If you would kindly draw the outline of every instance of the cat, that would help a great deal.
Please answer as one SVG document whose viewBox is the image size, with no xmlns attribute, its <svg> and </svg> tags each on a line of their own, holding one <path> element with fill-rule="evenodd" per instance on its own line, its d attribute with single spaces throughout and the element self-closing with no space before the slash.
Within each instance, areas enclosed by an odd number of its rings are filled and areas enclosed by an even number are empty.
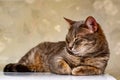
<svg viewBox="0 0 120 80">
<path fill-rule="evenodd" d="M 94 17 L 90 16 L 88 16 L 85 21 L 75 21 L 65 18 L 64 18 L 69 24 L 68 32 L 66 36 L 66 40 L 65 41 L 53 42 L 43 42 L 33 48 L 26 54 L 20 59 L 18 63 L 13 63 L 7 64 L 4 68 L 4 72 L 49 72 L 57 74 L 62 74 L 79 76 L 96 75 L 104 74 L 109 58 L 110 53 L 109 50 L 108 43 L 102 30 L 101 27 L 95 19 Z"/>
</svg>

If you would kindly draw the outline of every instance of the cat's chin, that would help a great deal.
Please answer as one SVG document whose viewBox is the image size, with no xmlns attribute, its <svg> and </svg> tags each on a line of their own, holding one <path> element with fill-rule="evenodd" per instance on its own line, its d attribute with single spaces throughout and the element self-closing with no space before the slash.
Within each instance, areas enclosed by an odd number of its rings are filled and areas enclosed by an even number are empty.
<svg viewBox="0 0 120 80">
<path fill-rule="evenodd" d="M 74 56 L 80 56 L 78 57 L 83 56 L 85 55 L 81 54 L 79 53 L 81 52 L 74 51 L 72 52 Z"/>
<path fill-rule="evenodd" d="M 69 49 L 67 49 L 67 52 L 71 55 L 79 57 L 86 56 L 83 54 L 79 54 L 81 53 L 77 51 L 73 51 Z"/>
<path fill-rule="evenodd" d="M 77 51 L 71 51 L 73 54 L 78 55 L 80 53 Z"/>
<path fill-rule="evenodd" d="M 77 56 L 81 56 L 79 54 L 81 53 L 79 52 L 74 50 L 74 51 L 67 48 L 67 52 L 72 55 Z"/>
</svg>

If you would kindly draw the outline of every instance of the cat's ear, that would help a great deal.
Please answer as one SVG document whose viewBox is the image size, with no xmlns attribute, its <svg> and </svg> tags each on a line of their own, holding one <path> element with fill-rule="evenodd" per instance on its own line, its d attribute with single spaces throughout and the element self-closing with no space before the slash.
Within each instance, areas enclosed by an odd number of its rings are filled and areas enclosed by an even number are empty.
<svg viewBox="0 0 120 80">
<path fill-rule="evenodd" d="M 97 31 L 98 27 L 98 25 L 95 19 L 93 18 L 95 17 L 90 16 L 86 19 L 85 23 L 88 28 L 90 31 L 91 32 L 93 33 Z"/>
<path fill-rule="evenodd" d="M 75 23 L 75 21 L 69 19 L 64 17 L 65 20 L 71 25 Z"/>
</svg>

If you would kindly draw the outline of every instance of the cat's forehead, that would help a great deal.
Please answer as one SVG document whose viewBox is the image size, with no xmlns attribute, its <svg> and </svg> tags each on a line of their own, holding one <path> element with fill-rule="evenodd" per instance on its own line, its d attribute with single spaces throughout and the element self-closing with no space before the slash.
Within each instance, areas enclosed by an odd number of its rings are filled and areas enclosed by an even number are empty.
<svg viewBox="0 0 120 80">
<path fill-rule="evenodd" d="M 83 23 L 84 25 L 84 21 L 76 21 L 73 25 L 74 27 L 78 27 L 82 25 Z"/>
<path fill-rule="evenodd" d="M 86 22 L 82 21 L 76 21 L 72 26 L 70 30 L 70 33 L 73 33 L 71 34 L 76 36 L 77 35 L 84 35 L 89 33 L 88 28 L 87 30 L 84 23 Z"/>
</svg>

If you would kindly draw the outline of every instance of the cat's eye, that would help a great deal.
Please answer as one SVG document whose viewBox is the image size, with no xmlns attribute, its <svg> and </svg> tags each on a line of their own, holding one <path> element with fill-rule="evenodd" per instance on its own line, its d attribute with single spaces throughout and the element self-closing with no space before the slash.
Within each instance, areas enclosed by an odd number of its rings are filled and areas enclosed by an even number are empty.
<svg viewBox="0 0 120 80">
<path fill-rule="evenodd" d="M 75 39 L 75 44 L 78 45 L 84 40 L 81 39 Z"/>
<path fill-rule="evenodd" d="M 78 37 L 77 39 L 76 37 L 74 41 L 78 41 Z"/>
<path fill-rule="evenodd" d="M 79 41 L 82 42 L 84 40 L 82 39 L 77 38 L 76 37 L 75 42 Z"/>
</svg>

